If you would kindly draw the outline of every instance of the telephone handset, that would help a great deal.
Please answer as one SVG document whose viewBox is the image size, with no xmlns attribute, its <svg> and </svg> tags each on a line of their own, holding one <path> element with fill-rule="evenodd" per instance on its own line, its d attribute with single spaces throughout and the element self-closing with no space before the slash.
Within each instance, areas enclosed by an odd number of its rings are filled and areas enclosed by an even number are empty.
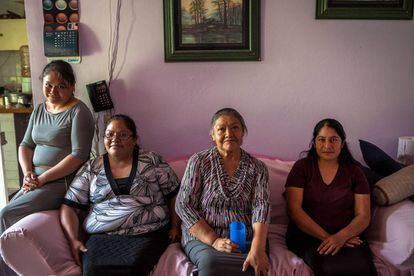
<svg viewBox="0 0 414 276">
<path fill-rule="evenodd" d="M 110 97 L 110 95 L 109 90 L 105 81 L 106 80 L 101 81 L 89 84 L 86 85 L 88 94 L 94 110 L 96 112 L 97 112 L 114 108 L 113 107 L 113 103 Z"/>
</svg>

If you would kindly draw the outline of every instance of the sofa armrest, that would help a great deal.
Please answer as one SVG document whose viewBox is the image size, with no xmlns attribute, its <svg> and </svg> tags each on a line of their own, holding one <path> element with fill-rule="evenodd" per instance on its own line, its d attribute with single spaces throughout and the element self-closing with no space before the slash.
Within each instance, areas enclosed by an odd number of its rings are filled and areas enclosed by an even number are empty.
<svg viewBox="0 0 414 276">
<path fill-rule="evenodd" d="M 367 238 L 374 255 L 383 257 L 385 260 L 399 269 L 404 270 L 414 269 L 414 202 L 407 199 L 396 204 L 385 207 L 377 207 L 374 212 L 372 217 L 371 224 L 367 231 Z"/>
<path fill-rule="evenodd" d="M 22 219 L 5 231 L 0 238 L 0 245 L 2 257 L 7 265 L 20 275 L 81 275 L 81 268 L 74 262 L 68 242 L 64 234 L 60 224 L 58 210 L 34 213 Z"/>
</svg>

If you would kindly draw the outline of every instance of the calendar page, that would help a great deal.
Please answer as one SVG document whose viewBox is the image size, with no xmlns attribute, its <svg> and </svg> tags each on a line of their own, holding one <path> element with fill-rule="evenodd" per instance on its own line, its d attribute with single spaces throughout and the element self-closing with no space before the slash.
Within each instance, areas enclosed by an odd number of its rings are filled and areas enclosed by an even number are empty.
<svg viewBox="0 0 414 276">
<path fill-rule="evenodd" d="M 76 57 L 80 57 L 79 48 L 79 25 L 78 0 L 43 0 L 44 30 L 44 52 L 46 57 L 59 58 L 67 60 L 71 57 L 76 60 Z"/>
</svg>

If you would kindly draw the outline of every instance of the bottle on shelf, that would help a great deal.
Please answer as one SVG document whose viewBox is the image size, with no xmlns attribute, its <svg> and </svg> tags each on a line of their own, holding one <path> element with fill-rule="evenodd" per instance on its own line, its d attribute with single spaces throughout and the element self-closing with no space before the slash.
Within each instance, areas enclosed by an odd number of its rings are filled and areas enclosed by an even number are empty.
<svg viewBox="0 0 414 276">
<path fill-rule="evenodd" d="M 19 50 L 20 54 L 21 64 L 21 73 L 22 77 L 31 77 L 30 68 L 30 64 L 29 49 L 27 45 L 22 45 Z"/>
<path fill-rule="evenodd" d="M 21 70 L 22 80 L 22 93 L 27 94 L 32 94 L 31 77 L 30 66 L 29 49 L 27 45 L 24 45 L 20 47 Z"/>
</svg>

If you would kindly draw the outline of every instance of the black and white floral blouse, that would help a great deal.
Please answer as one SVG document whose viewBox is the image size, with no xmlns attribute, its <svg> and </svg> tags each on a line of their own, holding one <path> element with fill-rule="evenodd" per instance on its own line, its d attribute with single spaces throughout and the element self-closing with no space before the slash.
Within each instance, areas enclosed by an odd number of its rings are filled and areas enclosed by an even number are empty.
<svg viewBox="0 0 414 276">
<path fill-rule="evenodd" d="M 138 152 L 137 149 L 134 153 L 134 160 L 130 176 L 126 178 L 116 179 L 112 177 L 107 154 L 86 162 L 78 172 L 67 192 L 64 200 L 64 204 L 78 209 L 89 210 L 88 215 L 84 222 L 84 228 L 88 234 L 100 233 L 134 235 L 156 231 L 169 223 L 168 199 L 173 197 L 177 194 L 179 186 L 178 178 L 170 166 L 158 154 L 151 152 Z"/>
</svg>

